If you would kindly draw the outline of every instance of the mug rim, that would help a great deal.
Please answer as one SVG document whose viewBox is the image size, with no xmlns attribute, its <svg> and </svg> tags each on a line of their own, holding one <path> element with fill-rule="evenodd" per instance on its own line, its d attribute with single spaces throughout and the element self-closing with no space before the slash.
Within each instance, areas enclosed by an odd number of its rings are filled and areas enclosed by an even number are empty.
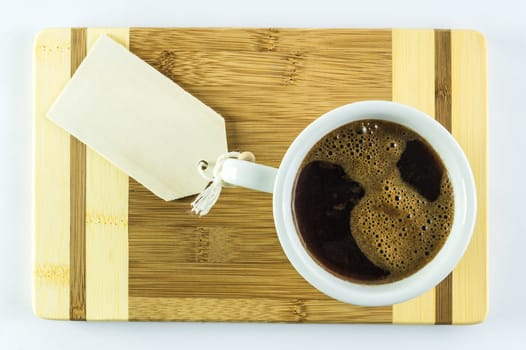
<svg viewBox="0 0 526 350">
<path fill-rule="evenodd" d="M 477 209 L 475 183 L 469 163 L 462 149 L 450 132 L 434 119 L 425 113 L 412 107 L 391 101 L 372 100 L 352 103 L 334 109 L 317 118 L 300 133 L 289 147 L 279 167 L 274 188 L 273 205 L 274 220 L 280 244 L 289 260 L 302 277 L 313 286 L 330 297 L 351 304 L 367 306 L 391 305 L 411 299 L 434 287 L 450 273 L 461 259 L 470 241 L 475 223 Z M 440 157 L 449 174 L 453 188 L 454 202 L 454 220 L 447 239 L 434 258 L 413 274 L 400 280 L 383 284 L 362 284 L 346 280 L 335 275 L 319 265 L 306 250 L 297 231 L 292 211 L 292 193 L 297 173 L 303 160 L 314 144 L 330 132 L 348 123 L 366 119 L 375 119 L 393 122 L 413 130 L 427 141 Z"/>
</svg>

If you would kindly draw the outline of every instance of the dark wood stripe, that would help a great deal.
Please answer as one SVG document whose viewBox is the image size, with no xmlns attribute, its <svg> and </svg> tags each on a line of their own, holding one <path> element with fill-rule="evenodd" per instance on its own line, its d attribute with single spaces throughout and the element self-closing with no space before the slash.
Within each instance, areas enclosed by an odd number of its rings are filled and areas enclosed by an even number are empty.
<svg viewBox="0 0 526 350">
<path fill-rule="evenodd" d="M 445 128 L 451 132 L 451 32 L 448 30 L 435 30 L 435 117 Z M 452 274 L 449 274 L 436 288 L 436 313 L 435 320 L 436 324 L 452 324 Z"/>
<path fill-rule="evenodd" d="M 86 320 L 86 242 L 85 227 L 86 205 L 86 146 L 72 135 L 70 138 L 70 320 Z M 71 28 L 71 75 L 73 75 L 77 68 L 84 58 L 86 54 L 86 28 Z"/>
<path fill-rule="evenodd" d="M 452 324 L 452 273 L 450 273 L 442 282 L 437 285 L 436 290 L 436 303 L 435 324 Z"/>
<path fill-rule="evenodd" d="M 435 33 L 435 117 L 447 130 L 451 131 L 451 36 L 449 30 L 436 30 Z"/>
</svg>

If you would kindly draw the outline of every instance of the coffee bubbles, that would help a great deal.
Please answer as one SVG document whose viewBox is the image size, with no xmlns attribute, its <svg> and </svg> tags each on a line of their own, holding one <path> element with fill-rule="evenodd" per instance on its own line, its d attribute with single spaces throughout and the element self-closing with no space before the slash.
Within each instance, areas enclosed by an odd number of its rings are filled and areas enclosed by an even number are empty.
<svg viewBox="0 0 526 350">
<path fill-rule="evenodd" d="M 293 207 L 296 224 L 309 254 L 325 269 L 350 280 L 365 283 L 386 283 L 402 279 L 418 271 L 437 254 L 447 238 L 453 222 L 453 189 L 448 175 L 439 157 L 424 139 L 409 129 L 394 123 L 372 119 L 347 124 L 328 134 L 313 146 L 304 160 L 295 185 Z"/>
</svg>

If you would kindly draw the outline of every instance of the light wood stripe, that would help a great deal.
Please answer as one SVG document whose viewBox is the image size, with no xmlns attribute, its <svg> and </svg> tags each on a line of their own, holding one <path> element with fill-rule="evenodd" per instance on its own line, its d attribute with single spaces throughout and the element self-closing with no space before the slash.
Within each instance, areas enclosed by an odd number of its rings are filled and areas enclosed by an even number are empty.
<svg viewBox="0 0 526 350">
<path fill-rule="evenodd" d="M 435 30 L 435 118 L 451 133 L 451 43 L 449 30 Z M 436 288 L 436 324 L 452 324 L 452 278 L 450 273 Z"/>
<path fill-rule="evenodd" d="M 86 146 L 74 137 L 70 135 L 70 269 L 70 319 L 75 320 L 86 320 L 86 302 L 85 287 L 86 289 L 85 264 L 86 245 L 85 238 L 86 182 Z M 71 74 L 72 76 L 86 55 L 86 28 L 71 28 Z"/>
<path fill-rule="evenodd" d="M 34 55 L 35 59 L 34 80 L 34 190 L 33 267 L 33 307 L 35 314 L 42 318 L 61 319 L 69 319 L 69 236 L 70 228 L 69 161 L 70 157 L 69 142 L 69 134 L 46 118 L 46 113 L 70 77 L 70 30 L 53 29 L 40 32 L 35 40 Z"/>
<path fill-rule="evenodd" d="M 94 151 L 88 147 L 86 151 L 86 284 L 86 319 L 91 320 L 127 320 L 128 314 L 128 176 Z M 88 50 L 101 35 L 105 34 L 128 48 L 128 28 L 122 28 L 112 29 L 99 28 L 87 30 L 87 44 Z"/>
<path fill-rule="evenodd" d="M 194 298 L 190 297 L 172 298 L 130 297 L 130 320 L 154 320 L 189 321 L 249 321 L 272 322 L 317 322 L 346 323 L 350 322 L 369 323 L 386 323 L 391 321 L 391 312 L 390 307 L 360 307 L 343 303 L 333 300 L 285 299 L 250 298 Z"/>
<path fill-rule="evenodd" d="M 487 316 L 488 301 L 487 286 L 487 232 L 488 228 L 487 185 L 487 78 L 487 51 L 485 38 L 479 33 L 473 31 L 453 30 L 452 35 L 452 87 L 453 91 L 452 110 L 452 132 L 465 152 L 473 170 L 477 193 L 477 203 L 478 207 L 477 218 L 471 242 L 463 258 L 453 273 L 453 322 L 461 324 L 482 322 Z M 464 130 L 471 130 L 467 134 Z"/>
<path fill-rule="evenodd" d="M 393 93 L 392 100 L 412 106 L 432 116 L 435 116 L 435 69 L 434 62 L 435 58 L 434 35 L 434 30 L 393 30 L 392 50 L 393 68 Z M 393 306 L 393 323 L 406 323 L 431 324 L 435 322 L 435 291 L 433 287 L 427 292 L 411 300 Z"/>
</svg>

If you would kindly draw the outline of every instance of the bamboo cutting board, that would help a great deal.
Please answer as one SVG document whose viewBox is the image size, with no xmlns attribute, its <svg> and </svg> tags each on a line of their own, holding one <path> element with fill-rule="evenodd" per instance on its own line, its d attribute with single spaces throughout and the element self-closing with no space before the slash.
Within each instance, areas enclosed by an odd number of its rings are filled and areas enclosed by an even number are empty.
<svg viewBox="0 0 526 350">
<path fill-rule="evenodd" d="M 486 134 L 486 43 L 478 32 L 458 30 L 261 29 L 116 28 L 111 29 L 47 29 L 38 35 L 35 45 L 34 274 L 34 309 L 37 316 L 53 319 L 88 320 L 140 320 L 389 323 L 460 324 L 482 322 L 487 314 L 487 167 Z M 334 301 L 314 289 L 297 274 L 281 250 L 272 221 L 271 195 L 238 188 L 227 188 L 209 217 L 196 217 L 189 213 L 191 198 L 170 202 L 158 198 L 45 117 L 47 111 L 96 39 L 106 33 L 225 117 L 230 149 L 253 150 L 260 162 L 277 167 L 289 144 L 304 127 L 318 116 L 338 106 L 360 100 L 377 99 L 398 101 L 414 106 L 433 116 L 449 129 L 464 149 L 473 169 L 478 193 L 478 217 L 472 241 L 462 261 L 444 281 L 423 295 L 405 303 L 386 307 L 359 307 Z"/>
</svg>

